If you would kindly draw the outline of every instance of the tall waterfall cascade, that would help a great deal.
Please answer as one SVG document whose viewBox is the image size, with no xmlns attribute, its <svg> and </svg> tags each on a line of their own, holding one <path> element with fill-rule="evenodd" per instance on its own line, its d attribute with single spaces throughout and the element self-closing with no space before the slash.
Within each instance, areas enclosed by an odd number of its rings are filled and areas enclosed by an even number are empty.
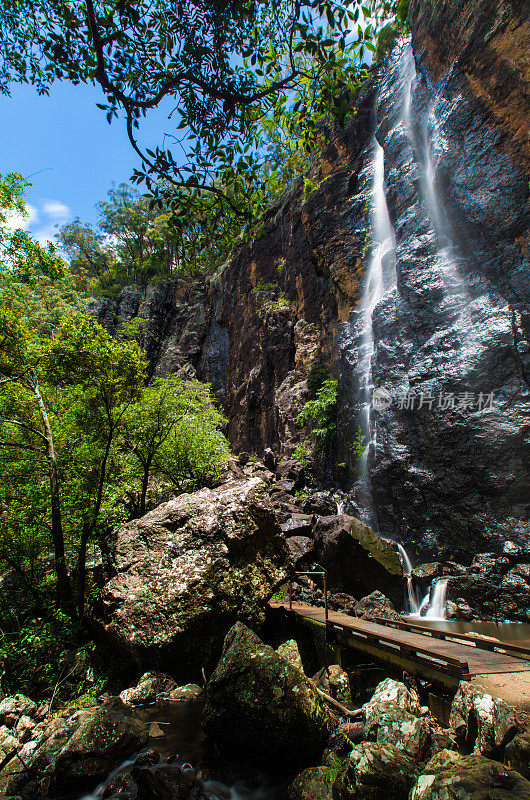
<svg viewBox="0 0 530 800">
<path fill-rule="evenodd" d="M 371 176 L 369 226 L 369 246 L 363 288 L 359 310 L 360 328 L 356 341 L 359 432 L 364 446 L 359 459 L 355 500 L 362 510 L 365 521 L 377 529 L 377 509 L 374 505 L 370 472 L 371 465 L 377 458 L 377 416 L 372 409 L 372 394 L 377 385 L 374 376 L 374 358 L 377 352 L 378 342 L 375 321 L 378 307 L 397 283 L 396 262 L 396 235 L 391 221 L 387 203 L 385 177 L 385 152 L 375 133 L 371 147 L 369 172 Z M 417 119 L 413 118 L 413 86 L 418 74 L 411 46 L 405 45 L 394 67 L 400 89 L 399 107 L 393 121 L 397 136 L 401 136 L 413 153 L 411 183 L 415 184 L 431 226 L 430 238 L 445 294 L 450 303 L 457 297 L 459 314 L 468 298 L 464 283 L 459 279 L 457 249 L 452 239 L 445 208 L 436 188 L 436 175 L 439 156 L 447 146 L 439 116 L 439 98 L 448 76 L 443 79 L 439 86 L 430 86 L 430 96 L 426 101 L 428 110 Z M 422 600 L 415 590 L 410 559 L 403 545 L 396 540 L 402 562 L 404 575 L 407 581 L 405 604 L 410 615 L 434 619 L 443 619 L 447 581 L 441 580 L 433 583 L 431 590 Z M 394 538 L 399 540 L 399 532 Z"/>
</svg>

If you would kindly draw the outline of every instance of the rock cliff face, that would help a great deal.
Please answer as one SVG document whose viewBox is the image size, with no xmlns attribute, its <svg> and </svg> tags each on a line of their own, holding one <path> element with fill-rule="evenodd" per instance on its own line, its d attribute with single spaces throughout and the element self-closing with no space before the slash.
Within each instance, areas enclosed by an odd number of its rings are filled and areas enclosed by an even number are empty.
<svg viewBox="0 0 530 800">
<path fill-rule="evenodd" d="M 93 311 L 113 332 L 134 315 L 146 318 L 145 344 L 153 376 L 183 372 L 211 382 L 229 418 L 229 436 L 236 451 L 291 453 L 301 435 L 293 421 L 307 397 L 306 368 L 319 359 L 339 376 L 339 432 L 334 460 L 349 467 L 340 474 L 368 521 L 419 550 L 426 559 L 445 550 L 469 562 L 474 551 L 498 551 L 505 539 L 520 542 L 527 536 L 525 505 L 527 499 L 530 297 L 528 221 L 530 149 L 527 132 L 529 24 L 525 0 L 411 0 L 412 44 L 396 54 L 388 70 L 376 72 L 355 98 L 356 112 L 344 130 L 336 131 L 310 177 L 316 188 L 306 197 L 298 183 L 269 211 L 259 237 L 236 248 L 225 267 L 204 285 L 159 284 L 145 293 L 129 286 L 116 301 L 98 300 Z M 366 288 L 378 245 L 372 211 L 376 147 L 373 135 L 383 150 L 384 170 L 381 185 L 393 231 L 392 247 L 381 261 L 382 290 L 372 303 Z M 387 392 L 383 411 L 369 410 L 366 386 Z M 364 434 L 367 447 L 363 459 L 354 443 Z M 416 408 L 407 408 L 405 398 L 415 394 Z"/>
</svg>

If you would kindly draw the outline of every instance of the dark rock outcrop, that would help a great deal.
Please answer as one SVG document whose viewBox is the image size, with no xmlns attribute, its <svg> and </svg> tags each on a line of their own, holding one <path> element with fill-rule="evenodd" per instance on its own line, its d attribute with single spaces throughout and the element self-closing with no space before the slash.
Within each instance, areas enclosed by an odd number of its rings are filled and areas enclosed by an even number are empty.
<svg viewBox="0 0 530 800">
<path fill-rule="evenodd" d="M 337 800 L 407 800 L 410 791 L 416 779 L 416 769 L 411 759 L 391 744 L 385 744 L 366 742 L 355 746 L 345 761 L 333 786 L 333 797 Z"/>
<path fill-rule="evenodd" d="M 517 772 L 508 770 L 499 762 L 476 755 L 463 756 L 453 751 L 441 750 L 426 766 L 411 794 L 411 800 L 484 800 L 522 800 L 530 797 L 530 783 Z"/>
<path fill-rule="evenodd" d="M 127 653 L 133 663 L 161 669 L 182 680 L 189 680 L 200 675 L 201 666 L 211 664 L 219 655 L 226 632 L 238 618 L 256 626 L 262 621 L 264 605 L 279 584 L 287 578 L 291 565 L 289 553 L 262 481 L 256 478 L 243 481 L 232 481 L 213 490 L 202 490 L 166 503 L 139 519 L 125 525 L 115 531 L 108 543 L 108 556 L 113 575 L 104 587 L 94 622 L 97 628 L 121 654 Z"/>
<path fill-rule="evenodd" d="M 346 515 L 319 518 L 314 528 L 315 551 L 317 560 L 328 572 L 328 585 L 332 590 L 341 591 L 360 597 L 379 589 L 396 602 L 400 602 L 403 592 L 402 569 L 399 557 L 392 547 L 361 521 Z"/>
<path fill-rule="evenodd" d="M 332 783 L 328 775 L 328 769 L 322 766 L 320 767 L 310 767 L 298 775 L 290 785 L 288 789 L 288 794 L 289 800 L 332 800 Z"/>
<path fill-rule="evenodd" d="M 295 420 L 308 396 L 307 367 L 318 361 L 339 377 L 339 424 L 336 447 L 322 473 L 341 482 L 366 517 L 426 560 L 452 555 L 467 564 L 477 551 L 499 552 L 505 539 L 522 545 L 529 533 L 526 507 L 529 457 L 527 431 L 530 370 L 528 187 L 530 159 L 527 133 L 529 24 L 525 0 L 411 0 L 409 16 L 413 48 L 404 48 L 385 71 L 375 72 L 355 96 L 355 111 L 343 129 L 329 131 L 329 143 L 308 172 L 315 189 L 306 197 L 298 180 L 266 214 L 258 237 L 235 247 L 225 266 L 203 283 L 167 282 L 149 288 L 127 287 L 116 301 L 100 297 L 93 305 L 99 320 L 115 333 L 135 315 L 145 320 L 144 344 L 154 376 L 175 373 L 210 381 L 228 417 L 228 435 L 236 451 L 289 455 L 306 436 Z M 371 430 L 362 432 L 365 395 L 359 373 L 364 321 L 359 304 L 371 252 L 370 204 L 374 167 L 373 132 L 384 151 L 385 196 L 396 242 L 395 253 L 384 262 L 395 275 L 373 310 L 371 371 L 374 384 L 391 395 L 391 407 L 372 413 Z M 358 487 L 360 434 L 367 434 L 369 486 Z M 517 604 L 524 585 L 513 575 L 505 586 Z M 308 513 L 333 514 L 308 504 Z M 287 513 L 300 510 L 285 498 Z"/>
<path fill-rule="evenodd" d="M 363 619 L 377 619 L 381 618 L 399 620 L 400 616 L 396 611 L 393 605 L 380 591 L 376 590 L 369 595 L 363 598 L 354 606 L 353 611 L 354 615 Z"/>
<path fill-rule="evenodd" d="M 271 760 L 285 764 L 311 763 L 323 750 L 330 732 L 330 724 L 328 712 L 314 685 L 302 672 L 264 643 L 244 625 L 237 623 L 227 635 L 221 660 L 207 683 L 203 723 L 205 730 L 224 748 L 236 751 L 264 763 Z"/>
</svg>

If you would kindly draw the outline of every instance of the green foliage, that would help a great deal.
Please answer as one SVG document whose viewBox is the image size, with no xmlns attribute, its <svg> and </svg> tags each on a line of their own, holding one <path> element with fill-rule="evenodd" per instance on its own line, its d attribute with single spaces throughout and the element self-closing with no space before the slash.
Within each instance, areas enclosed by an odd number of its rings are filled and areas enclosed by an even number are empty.
<svg viewBox="0 0 530 800">
<path fill-rule="evenodd" d="M 5 269 L 0 277 L 0 539 L 0 568 L 8 569 L 21 591 L 29 592 L 32 609 L 40 613 L 52 582 L 50 568 L 55 569 L 58 602 L 71 613 L 73 596 L 82 611 L 86 592 L 95 589 L 85 569 L 88 549 L 97 545 L 108 529 L 135 514 L 144 512 L 153 480 L 157 478 L 180 491 L 214 481 L 226 459 L 229 447 L 219 429 L 225 421 L 215 407 L 209 388 L 199 383 L 168 379 L 146 388 L 146 358 L 138 343 L 138 326 L 130 326 L 129 335 L 116 342 L 84 309 L 84 305 L 73 289 L 70 275 L 53 281 L 48 275 L 35 273 L 30 283 L 21 280 L 19 273 Z"/>
<path fill-rule="evenodd" d="M 313 191 L 319 187 L 315 184 L 308 178 L 305 175 L 303 178 L 303 198 L 305 202 Z"/>
<path fill-rule="evenodd" d="M 66 266 L 56 246 L 50 242 L 43 248 L 27 232 L 20 228 L 13 228 L 10 221 L 18 216 L 23 218 L 28 216 L 24 198 L 24 191 L 30 184 L 18 174 L 10 173 L 4 176 L 0 175 L 0 276 L 5 272 L 17 277 L 20 282 L 32 283 L 37 275 L 44 275 L 53 280 L 64 277 Z"/>
<path fill-rule="evenodd" d="M 366 437 L 359 428 L 350 447 L 350 448 L 356 463 L 360 462 L 364 454 L 366 447 Z"/>
<path fill-rule="evenodd" d="M 324 777 L 325 781 L 328 785 L 332 785 L 336 780 L 341 770 L 343 761 L 335 753 L 331 753 L 330 763 L 324 767 Z"/>
<path fill-rule="evenodd" d="M 256 298 L 260 308 L 265 314 L 280 308 L 289 306 L 289 302 L 286 296 L 280 290 L 278 284 L 271 282 L 267 282 L 261 277 L 252 291 Z"/>
<path fill-rule="evenodd" d="M 300 443 L 295 449 L 292 454 L 292 459 L 293 459 L 301 463 L 306 468 L 311 464 L 312 458 L 312 453 L 310 449 Z M 303 496 L 299 495 L 297 492 L 297 496 Z"/>
<path fill-rule="evenodd" d="M 80 624 L 72 622 L 71 618 L 58 610 L 51 610 L 46 618 L 39 617 L 30 619 L 18 630 L 3 632 L 0 642 L 0 678 L 2 691 L 8 694 L 21 692 L 32 697 L 50 696 L 58 683 L 62 682 L 62 692 L 75 697 L 80 693 L 87 690 L 86 676 L 76 674 L 76 663 L 86 659 L 93 647 L 91 643 L 79 644 L 83 639 Z"/>
<path fill-rule="evenodd" d="M 307 369 L 307 383 L 308 389 L 312 398 L 315 398 L 327 377 L 327 371 L 323 365 L 319 362 L 312 362 Z"/>
<path fill-rule="evenodd" d="M 314 444 L 314 453 L 324 452 L 329 448 L 335 434 L 337 422 L 336 416 L 337 412 L 337 379 L 326 379 L 322 384 L 316 395 L 316 398 L 305 403 L 301 413 L 297 416 L 297 422 L 301 425 L 308 425 Z"/>
<path fill-rule="evenodd" d="M 403 1 L 356 0 L 355 4 L 320 2 L 306 6 L 294 0 L 213 4 L 208 1 L 141 0 L 134 2 L 88 0 L 84 3 L 58 3 L 51 0 L 31 0 L 21 14 L 19 0 L 8 0 L 0 12 L 0 91 L 7 93 L 14 82 L 31 82 L 40 93 L 47 93 L 55 80 L 70 80 L 73 84 L 98 82 L 107 99 L 100 106 L 109 121 L 122 118 L 131 144 L 142 162 L 133 180 L 148 187 L 163 214 L 170 212 L 187 226 L 194 213 L 211 217 L 230 209 L 229 223 L 219 226 L 223 237 L 228 229 L 233 237 L 233 216 L 245 222 L 258 218 L 281 184 L 304 171 L 304 157 L 317 145 L 322 133 L 320 121 L 330 115 L 342 123 L 351 108 L 350 97 L 367 72 L 370 51 L 374 52 L 377 29 L 390 19 L 401 25 Z M 164 129 L 163 145 L 143 150 L 138 143 L 138 129 L 144 116 L 164 102 L 172 104 L 173 130 Z M 270 156 L 280 152 L 281 166 Z M 177 155 L 165 142 L 175 142 Z M 288 138 L 301 143 L 291 149 Z M 276 135 L 278 123 L 286 134 Z"/>
</svg>

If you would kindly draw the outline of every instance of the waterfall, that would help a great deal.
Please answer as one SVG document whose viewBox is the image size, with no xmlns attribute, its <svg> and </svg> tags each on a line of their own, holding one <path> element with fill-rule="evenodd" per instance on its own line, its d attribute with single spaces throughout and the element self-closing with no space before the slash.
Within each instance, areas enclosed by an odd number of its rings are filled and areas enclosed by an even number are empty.
<svg viewBox="0 0 530 800">
<path fill-rule="evenodd" d="M 453 71 L 453 66 L 434 86 L 427 75 L 427 84 L 431 93 L 426 112 L 416 115 L 416 126 L 413 122 L 412 113 L 412 85 L 416 75 L 416 66 L 411 46 L 407 45 L 400 60 L 400 70 L 405 89 L 402 111 L 402 121 L 413 148 L 420 172 L 420 192 L 432 225 L 437 242 L 437 255 L 442 277 L 447 293 L 453 295 L 461 295 L 464 303 L 468 298 L 467 288 L 458 273 L 456 250 L 443 202 L 436 187 L 436 173 L 441 154 L 446 151 L 448 146 L 440 119 L 441 113 L 440 106 L 442 94 Z"/>
<path fill-rule="evenodd" d="M 370 252 L 360 306 L 361 320 L 361 330 L 358 355 L 359 363 L 358 372 L 360 395 L 362 406 L 359 429 L 364 439 L 364 447 L 359 464 L 359 483 L 365 498 L 363 503 L 369 515 L 373 510 L 372 506 L 368 464 L 370 449 L 376 447 L 376 435 L 375 428 L 371 423 L 371 395 L 374 387 L 372 372 L 372 359 L 375 349 L 375 341 L 373 325 L 373 313 L 384 294 L 396 282 L 394 255 L 395 247 L 395 237 L 386 202 L 384 175 L 384 150 L 374 136 L 371 165 L 372 175 L 370 216 Z"/>
<path fill-rule="evenodd" d="M 338 500 L 336 503 L 336 511 L 337 515 L 343 515 L 345 511 L 345 501 L 343 500 Z"/>
<path fill-rule="evenodd" d="M 420 611 L 420 608 L 414 587 L 412 575 L 412 564 L 404 547 L 400 543 L 396 542 L 402 563 L 403 573 L 407 580 L 407 594 L 408 610 L 410 614 L 419 615 Z"/>
<path fill-rule="evenodd" d="M 445 605 L 448 581 L 447 577 L 436 581 L 431 591 L 432 596 L 427 610 L 423 618 L 434 620 L 445 620 Z"/>
</svg>

